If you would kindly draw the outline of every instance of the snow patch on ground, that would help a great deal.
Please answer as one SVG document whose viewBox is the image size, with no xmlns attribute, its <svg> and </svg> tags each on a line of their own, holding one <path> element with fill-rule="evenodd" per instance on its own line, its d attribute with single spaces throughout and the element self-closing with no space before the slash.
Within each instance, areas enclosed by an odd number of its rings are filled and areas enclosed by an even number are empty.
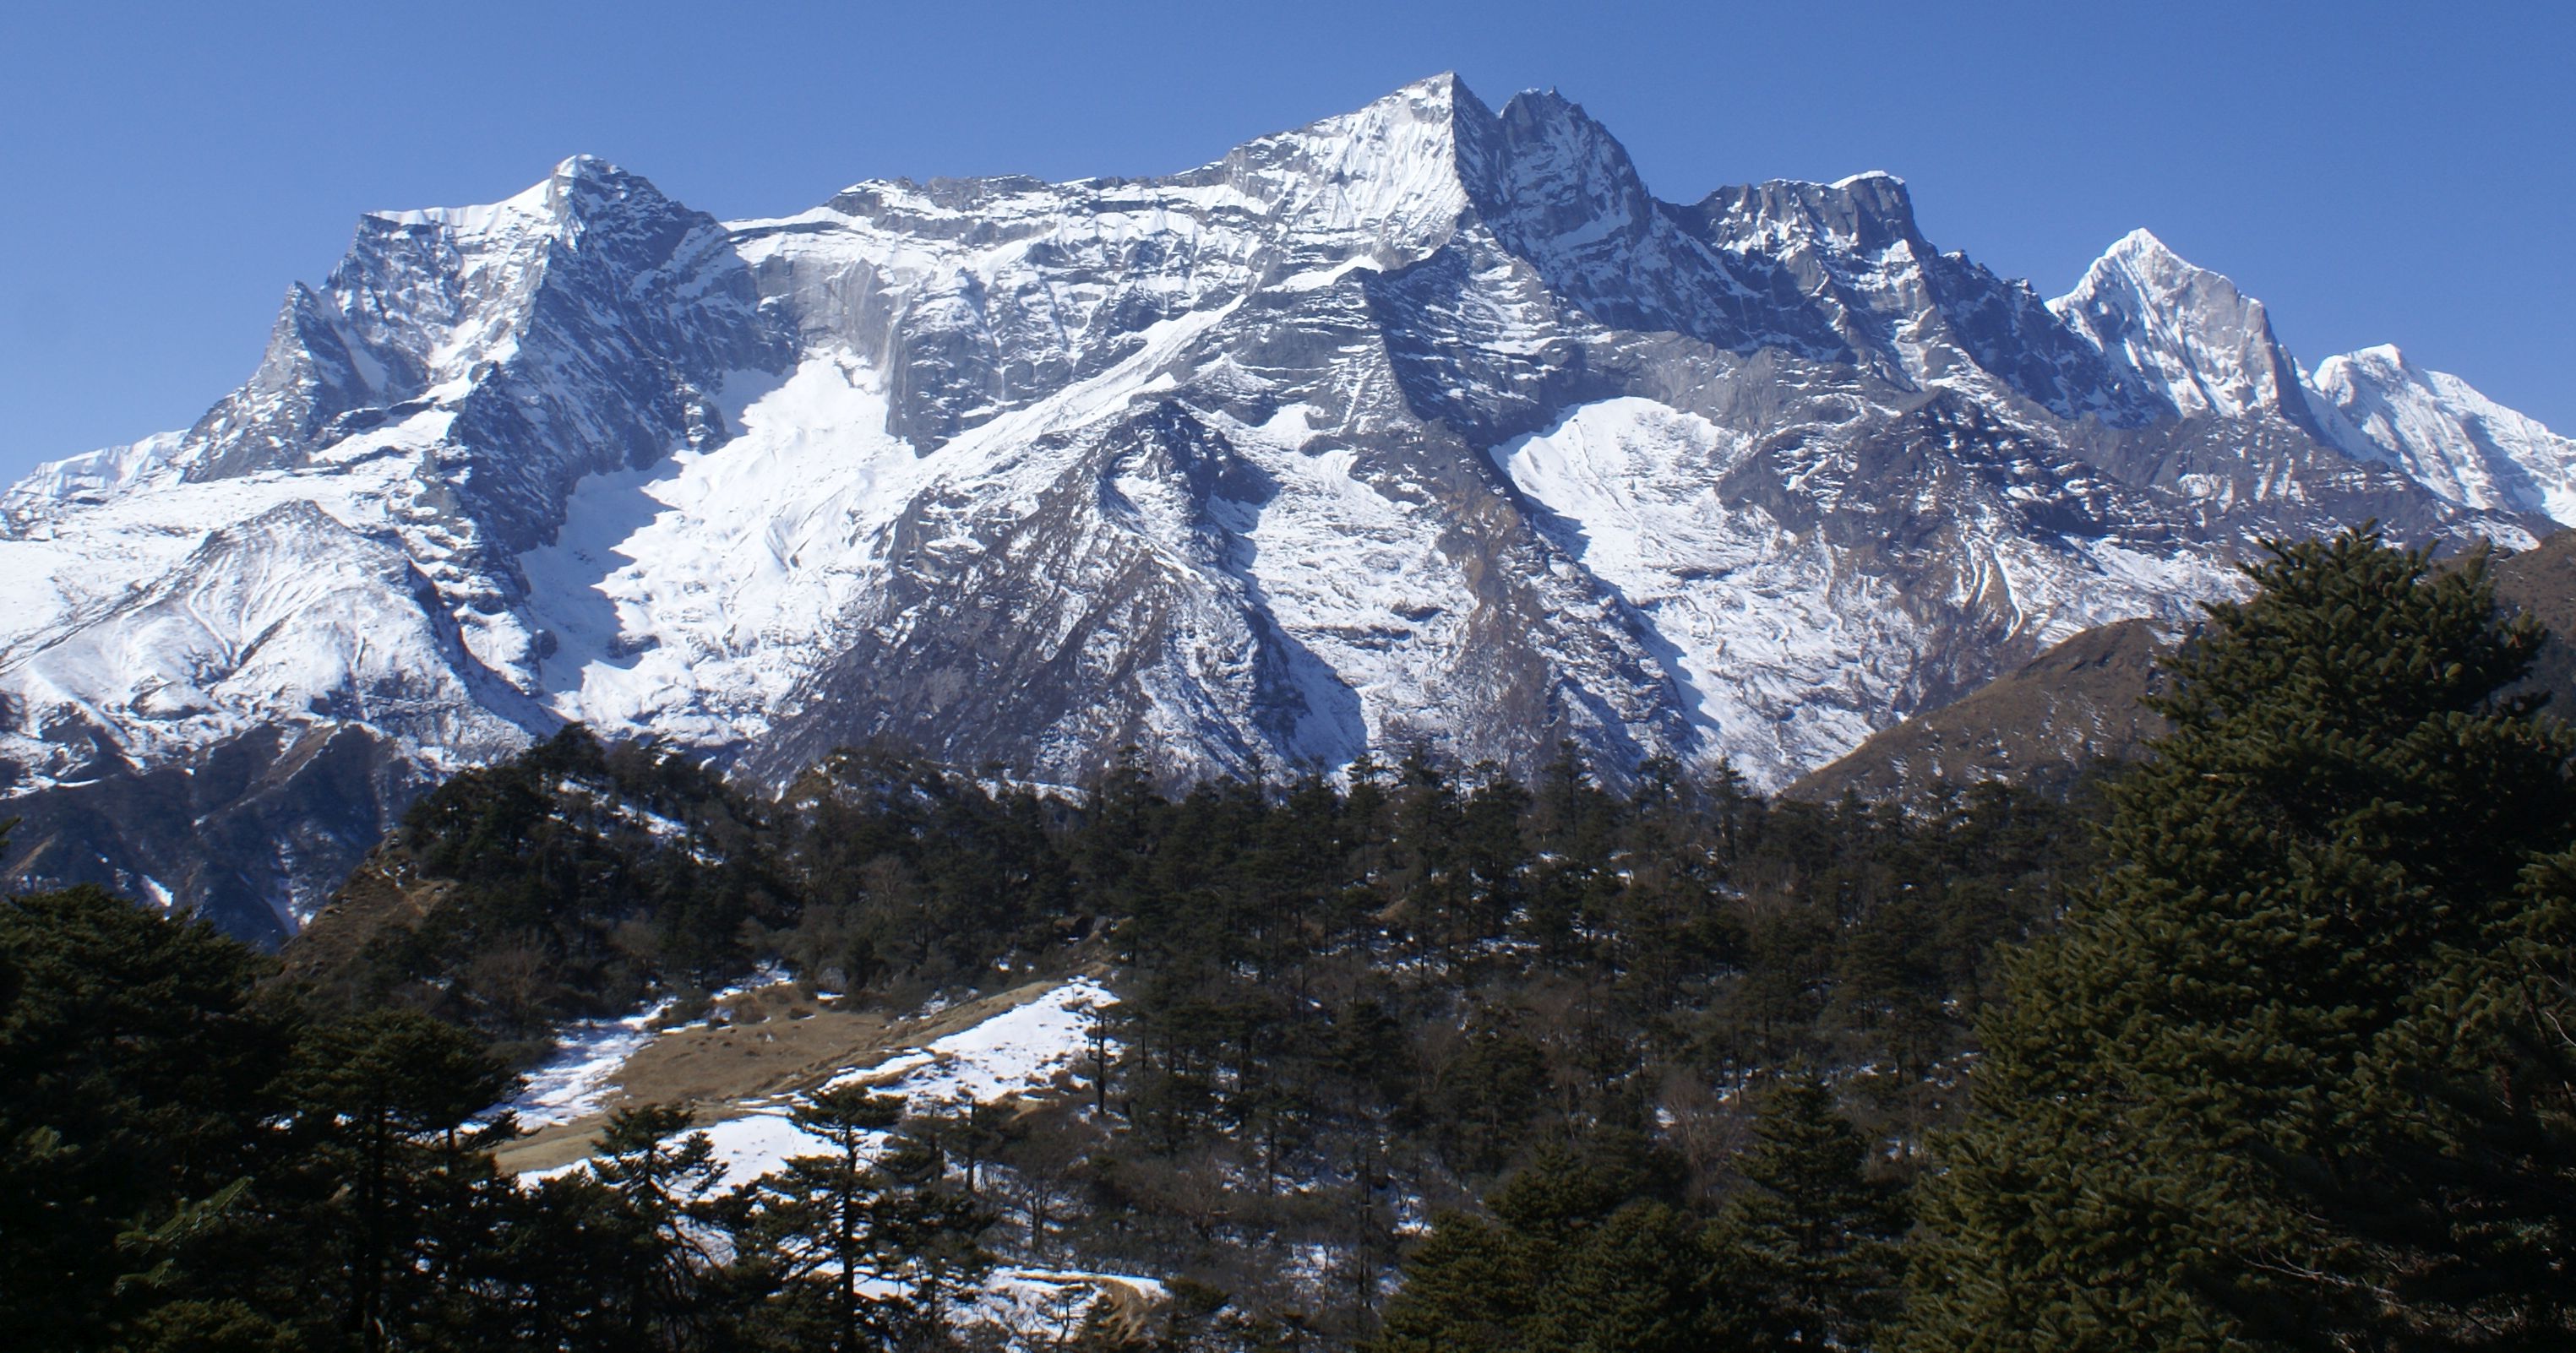
<svg viewBox="0 0 2576 1353">
<path fill-rule="evenodd" d="M 1045 995 L 871 1069 L 838 1076 L 828 1084 L 864 1083 L 903 1097 L 916 1113 L 971 1102 L 988 1102 L 1045 1089 L 1090 1056 L 1089 1034 L 1096 1010 L 1116 1000 L 1104 987 L 1089 977 L 1075 979 Z"/>
<path fill-rule="evenodd" d="M 581 1021 L 558 1032 L 556 1051 L 529 1075 L 525 1089 L 507 1105 L 525 1129 L 572 1121 L 600 1111 L 616 1086 L 616 1076 L 628 1059 L 655 1036 L 651 1025 L 672 1003 L 666 998 L 645 1009 L 619 1019 Z"/>
<path fill-rule="evenodd" d="M 990 1273 L 972 1303 L 970 1319 L 998 1330 L 1013 1351 L 1071 1347 L 1093 1305 L 1128 1295 L 1148 1305 L 1159 1304 L 1169 1296 L 1164 1282 L 1141 1276 L 1089 1271 L 999 1266 Z"/>
</svg>

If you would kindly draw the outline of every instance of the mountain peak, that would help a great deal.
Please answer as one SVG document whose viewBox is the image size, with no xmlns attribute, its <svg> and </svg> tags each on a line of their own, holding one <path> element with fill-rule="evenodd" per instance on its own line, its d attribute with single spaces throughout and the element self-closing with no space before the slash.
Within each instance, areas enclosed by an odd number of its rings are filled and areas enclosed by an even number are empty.
<svg viewBox="0 0 2576 1353">
<path fill-rule="evenodd" d="M 1381 102 L 1420 95 L 1475 102 L 1476 98 L 1456 71 L 1452 70 L 1435 73 L 1401 86 L 1375 102 Z"/>
<path fill-rule="evenodd" d="M 585 153 L 575 153 L 558 162 L 551 176 L 556 180 L 610 180 L 629 177 L 621 168 L 602 158 Z"/>
<path fill-rule="evenodd" d="M 1827 183 L 1779 179 L 1715 189 L 1695 208 L 1711 222 L 1712 234 L 1732 247 L 1794 252 L 1804 241 L 1820 239 L 1837 248 L 1873 254 L 1900 241 L 1921 241 L 1905 180 L 1877 170 Z"/>
<path fill-rule="evenodd" d="M 2394 344 L 2383 344 L 2323 359 L 2308 382 L 2308 398 L 2329 440 L 2354 458 L 2389 463 L 2446 499 L 2474 508 L 2530 512 L 2576 525 L 2576 442 L 2491 399 L 2459 377 L 2419 366 Z"/>
<path fill-rule="evenodd" d="M 498 202 L 464 206 L 369 212 L 367 220 L 397 227 L 434 227 L 462 236 L 538 233 L 552 234 L 576 226 L 606 208 L 621 206 L 663 215 L 676 209 L 649 181 L 597 156 L 577 153 L 558 162 L 544 179 Z"/>
<path fill-rule="evenodd" d="M 2121 237 L 2092 264 L 2074 289 L 2048 306 L 2115 365 L 2136 374 L 2184 416 L 2250 417 L 2268 411 L 2301 420 L 2306 406 L 2285 404 L 2283 396 L 2297 386 L 2296 366 L 2274 338 L 2263 303 L 2241 292 L 2229 277 L 2187 261 L 2151 231 L 2141 227 Z"/>
<path fill-rule="evenodd" d="M 2102 260 L 2150 260 L 2158 266 L 2194 269 L 2193 265 L 2184 260 L 2147 227 L 2138 227 L 2125 234 L 2105 251 Z"/>
<path fill-rule="evenodd" d="M 1656 215 L 1655 205 L 1622 144 L 1578 105 L 1552 90 L 1517 93 L 1500 112 L 1472 122 L 1467 112 L 1460 113 L 1460 168 L 1475 204 L 1511 243 L 1522 249 L 1550 248 L 1636 234 Z"/>
<path fill-rule="evenodd" d="M 1321 134 L 1393 121 L 1408 122 L 1455 132 L 1451 120 L 1464 113 L 1486 121 L 1495 115 L 1455 72 L 1443 72 L 1405 84 L 1347 113 L 1321 119 L 1284 135 L 1293 136 Z"/>
<path fill-rule="evenodd" d="M 2087 294 L 2134 293 L 2140 300 L 2167 307 L 2180 306 L 2204 318 L 2220 312 L 2268 327 L 2262 302 L 2242 292 L 2229 276 L 2189 261 L 2149 229 L 2140 227 L 2125 234 L 2098 257 L 2066 300 Z"/>
</svg>

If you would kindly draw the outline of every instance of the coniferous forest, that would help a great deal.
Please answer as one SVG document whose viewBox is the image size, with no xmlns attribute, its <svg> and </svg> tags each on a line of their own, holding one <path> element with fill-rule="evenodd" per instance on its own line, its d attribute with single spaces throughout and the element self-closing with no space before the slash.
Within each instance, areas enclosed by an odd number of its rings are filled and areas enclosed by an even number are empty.
<svg viewBox="0 0 2576 1353">
<path fill-rule="evenodd" d="M 681 757 L 570 730 L 509 763 L 463 773 L 422 800 L 332 912 L 276 957 L 93 888 L 9 900 L 0 923 L 0 1331 L 31 1350 L 930 1349 L 994 1346 L 968 1297 L 997 1264 L 1059 1263 L 1169 1276 L 1151 1309 L 1092 1308 L 1035 1346 L 1188 1350 L 2533 1350 L 2576 1347 L 2576 735 L 2517 688 L 2543 636 L 2496 607 L 2481 558 L 2442 564 L 2360 532 L 2276 548 L 2170 663 L 2153 754 L 2044 791 L 1988 782 L 1885 803 L 1777 801 L 1658 762 L 1614 778 L 1565 754 L 1529 781 L 1408 748 L 1334 778 L 1160 786 L 1132 762 L 1067 795 L 872 748 L 841 752 L 769 797 Z M 846 1001 L 897 1010 L 1027 976 L 1098 973 L 1117 996 L 1078 1094 L 929 1115 L 858 1089 L 814 1093 L 795 1113 L 820 1150 L 755 1180 L 725 1176 L 683 1108 L 629 1107 L 607 1124 L 591 1169 L 518 1179 L 493 1162 L 518 1125 L 494 1110 L 564 1022 L 692 1000 L 767 964 Z"/>
</svg>

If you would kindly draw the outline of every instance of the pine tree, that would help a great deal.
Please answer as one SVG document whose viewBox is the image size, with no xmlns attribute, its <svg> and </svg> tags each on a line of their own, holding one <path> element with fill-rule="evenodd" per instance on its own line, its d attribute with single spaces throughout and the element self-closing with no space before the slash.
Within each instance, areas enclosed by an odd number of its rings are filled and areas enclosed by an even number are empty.
<svg viewBox="0 0 2576 1353">
<path fill-rule="evenodd" d="M 879 1202 L 880 1223 L 891 1263 L 886 1275 L 905 1289 L 906 1298 L 894 1308 L 907 1347 L 941 1349 L 952 1345 L 951 1308 L 989 1272 L 993 1259 L 978 1242 L 996 1216 L 979 1200 L 949 1183 L 946 1153 L 925 1134 L 914 1133 L 896 1138 L 878 1166 L 891 1187 Z"/>
<path fill-rule="evenodd" d="M 639 1349 L 689 1346 L 689 1329 L 700 1322 L 705 1274 L 715 1261 L 700 1238 L 717 1219 L 716 1193 L 725 1172 L 706 1133 L 688 1133 L 689 1113 L 675 1106 L 641 1106 L 617 1110 L 605 1126 L 589 1169 L 622 1203 L 615 1221 L 617 1250 L 611 1257 L 629 1346 Z"/>
<path fill-rule="evenodd" d="M 0 1328 L 32 1347 L 97 1346 L 138 1301 L 184 1299 L 166 1274 L 133 1282 L 170 1261 L 175 1246 L 206 1228 L 173 1224 L 204 1219 L 215 1200 L 239 1200 L 238 1183 L 262 1167 L 260 1123 L 277 1107 L 268 1092 L 289 1044 L 285 1021 L 256 999 L 256 986 L 275 965 L 202 921 L 167 919 L 102 889 L 86 887 L 0 900 Z M 235 1327 L 229 1315 L 210 1310 L 191 1315 Z"/>
<path fill-rule="evenodd" d="M 1641 1200 L 1621 1206 L 1565 1255 L 1543 1291 L 1525 1346 L 1562 1353 L 1698 1353 L 1720 1347 L 1713 1325 L 1702 1222 L 1661 1201 Z"/>
<path fill-rule="evenodd" d="M 1933 1239 L 1916 1258 L 1914 1344 L 1925 1349 L 2104 1350 L 2386 1346 L 2404 1326 L 2384 1283 L 2386 1249 L 2316 1202 L 2322 1191 L 2387 1171 L 2386 1090 L 2443 1074 L 2403 1048 L 2462 955 L 2488 953 L 2518 923 L 2517 875 L 2570 840 L 2569 734 L 2503 691 L 2527 668 L 2542 638 L 2534 625 L 2497 618 L 2482 556 L 2437 571 L 2425 555 L 2388 549 L 2368 530 L 2270 550 L 2247 602 L 2212 607 L 2207 630 L 2168 664 L 2174 689 L 2155 704 L 2174 724 L 2149 763 L 2115 789 L 2104 873 L 2076 899 L 2061 928 L 2009 962 L 2006 1002 L 1982 1021 L 1974 1122 L 1946 1143 L 1923 1209 Z"/>
<path fill-rule="evenodd" d="M 1405 1265 L 1403 1287 L 1388 1308 L 1374 1353 L 1507 1353 L 1512 1350 L 1683 1350 L 1701 1348 L 1707 1317 L 1697 1223 L 1671 1205 L 1681 1176 L 1678 1162 L 1637 1133 L 1605 1128 L 1580 1141 L 1550 1143 L 1485 1199 L 1493 1219 L 1445 1212 Z"/>
<path fill-rule="evenodd" d="M 2519 911 L 2490 945 L 2448 948 L 2408 1014 L 2366 1055 L 2353 1087 L 2360 1148 L 2338 1160 L 2284 1156 L 2271 1162 L 2293 1185 L 2299 1198 L 2349 1238 L 2344 1269 L 2318 1279 L 2366 1293 L 2394 1341 L 2421 1348 L 2558 1349 L 2576 1342 L 2576 1111 L 2576 849 L 2537 861 L 2523 876 Z"/>
<path fill-rule="evenodd" d="M 1553 1256 L 1547 1246 L 1483 1219 L 1454 1211 L 1436 1217 L 1430 1233 L 1406 1262 L 1403 1288 L 1388 1309 L 1373 1353 L 1502 1353 L 1527 1347 L 1521 1331 L 1533 1316 Z"/>
<path fill-rule="evenodd" d="M 441 1346 L 440 1326 L 456 1316 L 448 1304 L 462 1289 L 453 1276 L 480 1243 L 475 1193 L 508 1183 L 495 1177 L 488 1151 L 516 1129 L 509 1121 L 471 1127 L 468 1120 L 512 1091 L 516 1078 L 469 1033 L 408 1011 L 374 1011 L 320 1027 L 306 1037 L 286 1078 L 294 1111 L 292 1134 L 314 1202 L 304 1220 L 320 1252 L 335 1256 L 339 1330 L 348 1345 L 375 1353 L 388 1348 Z"/>
<path fill-rule="evenodd" d="M 1782 1079 L 1763 1095 L 1755 1125 L 1756 1142 L 1740 1164 L 1747 1188 L 1733 1198 L 1720 1222 L 1716 1280 L 1727 1296 L 1730 1332 L 1743 1348 L 1785 1350 L 1866 1347 L 1872 1331 L 1895 1315 L 1900 1293 L 1897 1242 L 1906 1220 L 1894 1189 L 1867 1178 L 1868 1143 L 1835 1112 L 1831 1092 L 1811 1074 Z"/>
<path fill-rule="evenodd" d="M 872 1281 L 890 1278 L 899 1262 L 885 1205 L 890 1183 L 876 1166 L 887 1133 L 901 1117 L 902 1101 L 853 1085 L 820 1090 L 791 1114 L 797 1127 L 827 1144 L 827 1151 L 794 1157 L 754 1186 L 755 1208 L 742 1223 L 736 1249 L 756 1262 L 773 1265 L 783 1294 L 771 1314 L 781 1336 L 836 1353 L 855 1353 L 877 1347 L 895 1324 L 895 1313 Z"/>
</svg>

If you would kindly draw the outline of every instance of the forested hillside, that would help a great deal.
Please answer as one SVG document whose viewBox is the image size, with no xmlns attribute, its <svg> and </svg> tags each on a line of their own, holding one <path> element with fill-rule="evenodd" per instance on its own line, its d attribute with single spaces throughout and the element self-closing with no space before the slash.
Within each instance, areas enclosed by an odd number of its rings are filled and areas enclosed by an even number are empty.
<svg viewBox="0 0 2576 1353">
<path fill-rule="evenodd" d="M 836 753 L 771 802 L 750 799 L 681 755 L 574 732 L 437 789 L 278 960 L 90 890 L 13 900 L 0 953 L 0 1318 L 48 1348 L 934 1348 L 1000 1340 L 968 1298 L 995 1264 L 1040 1263 L 1162 1276 L 1160 1302 L 1067 1321 L 1056 1347 L 1441 1349 L 2553 1347 L 2576 1335 L 2562 1297 L 2576 1195 L 2571 737 L 2509 690 L 2541 648 L 2536 626 L 2499 619 L 2485 577 L 2351 536 L 2281 551 L 2168 669 L 2164 737 L 2142 769 L 2041 792 L 1994 783 L 1895 804 L 1776 802 L 1659 762 L 1613 794 L 1569 751 L 1529 783 L 1416 748 L 1327 780 L 1158 790 L 1137 761 L 1072 796 L 941 770 L 885 749 Z M 668 1004 L 673 1019 L 765 964 L 821 1003 L 911 1011 L 1046 974 L 1106 973 L 1099 1062 L 1067 1093 L 928 1116 L 858 1091 L 818 1091 L 795 1111 L 811 1135 L 843 1146 L 756 1181 L 714 1177 L 685 1105 L 630 1107 L 612 1120 L 591 1170 L 512 1181 L 489 1162 L 515 1125 L 488 1112 L 564 1023 Z"/>
</svg>

